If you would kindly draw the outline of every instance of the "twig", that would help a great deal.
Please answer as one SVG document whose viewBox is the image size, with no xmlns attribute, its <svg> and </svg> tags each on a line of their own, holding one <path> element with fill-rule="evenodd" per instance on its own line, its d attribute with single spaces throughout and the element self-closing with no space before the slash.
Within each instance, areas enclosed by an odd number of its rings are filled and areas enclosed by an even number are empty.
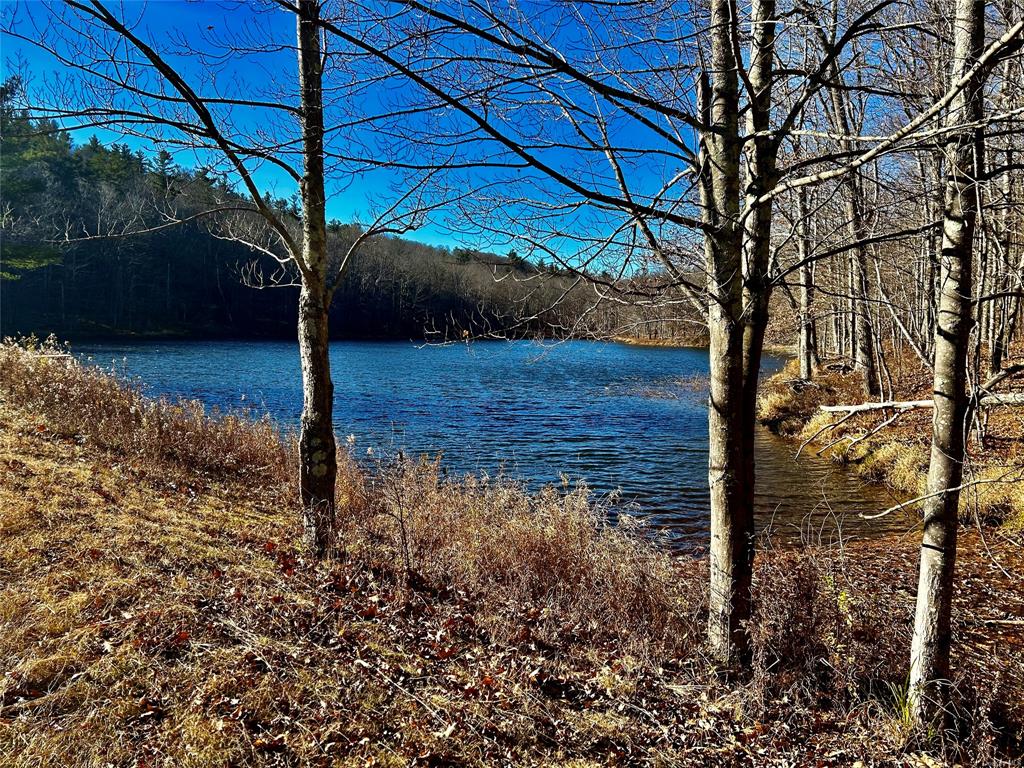
<svg viewBox="0 0 1024 768">
<path fill-rule="evenodd" d="M 824 426 L 817 431 L 809 438 L 801 444 L 794 458 L 798 459 L 805 448 L 821 434 L 826 431 L 837 427 L 855 415 L 855 412 L 850 412 L 838 421 Z"/>
<path fill-rule="evenodd" d="M 883 511 L 875 514 L 860 514 L 860 518 L 871 520 L 879 518 L 908 507 L 922 501 L 942 495 L 948 492 L 984 484 L 1007 482 L 1008 483 L 1021 482 L 1024 478 L 1017 478 L 1009 480 L 1005 480 L 1006 474 L 998 478 L 991 478 L 976 480 L 956 486 L 943 489 L 914 498 Z"/>
<path fill-rule="evenodd" d="M 859 442 L 877 433 L 897 420 L 902 415 L 906 413 L 906 409 L 899 409 L 889 418 L 885 420 L 870 430 L 852 440 L 850 444 L 847 448 L 851 448 Z"/>
<path fill-rule="evenodd" d="M 360 666 L 372 671 L 399 691 L 418 703 L 434 718 L 440 723 L 444 725 L 446 731 L 454 730 L 454 723 L 450 722 L 435 709 L 414 692 L 406 689 L 396 681 L 377 667 L 362 659 L 357 658 L 354 662 L 355 665 Z"/>
</svg>

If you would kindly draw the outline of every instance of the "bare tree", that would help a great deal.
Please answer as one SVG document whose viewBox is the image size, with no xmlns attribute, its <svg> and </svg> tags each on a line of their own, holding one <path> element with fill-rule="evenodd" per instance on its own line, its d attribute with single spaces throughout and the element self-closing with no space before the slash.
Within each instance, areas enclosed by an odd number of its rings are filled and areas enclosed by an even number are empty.
<svg viewBox="0 0 1024 768">
<path fill-rule="evenodd" d="M 327 32 L 378 61 L 407 81 L 402 122 L 382 121 L 382 131 L 396 141 L 439 152 L 439 136 L 459 136 L 478 181 L 486 168 L 502 175 L 468 212 L 477 230 L 517 237 L 593 281 L 599 258 L 617 260 L 620 275 L 649 262 L 659 265 L 663 289 L 680 291 L 704 307 L 710 337 L 709 482 L 711 497 L 711 588 L 710 643 L 719 662 L 732 666 L 746 654 L 753 560 L 754 403 L 773 287 L 782 277 L 773 266 L 773 205 L 781 196 L 849 178 L 930 128 L 952 96 L 948 93 L 906 123 L 876 137 L 840 135 L 840 146 L 779 168 L 780 151 L 812 103 L 826 91 L 854 41 L 886 29 L 880 16 L 893 0 L 844 10 L 814 57 L 804 57 L 806 36 L 800 25 L 786 25 L 778 39 L 779 16 L 803 13 L 802 6 L 778 8 L 773 0 L 757 0 L 742 10 L 733 0 L 710 0 L 708 17 L 675 4 L 525 3 L 507 7 L 399 1 L 361 6 L 373 23 L 355 24 L 349 16 L 324 22 Z M 838 256 L 886 239 L 858 230 L 853 242 L 807 254 L 782 271 L 790 275 L 829 255 Z M 552 247 L 551 242 L 574 241 L 574 249 Z"/>
<path fill-rule="evenodd" d="M 51 55 L 60 72 L 34 91 L 29 101 L 33 113 L 57 120 L 65 130 L 80 131 L 101 125 L 179 152 L 189 152 L 211 166 L 220 166 L 234 185 L 229 194 L 198 215 L 217 219 L 220 236 L 241 241 L 282 265 L 279 282 L 300 287 L 298 334 L 304 400 L 299 435 L 299 480 L 306 540 L 316 557 L 326 554 L 332 546 L 335 515 L 336 445 L 333 427 L 333 391 L 328 344 L 328 310 L 337 287 L 358 247 L 378 234 L 407 232 L 422 219 L 425 203 L 422 175 L 386 202 L 344 253 L 330 253 L 326 229 L 326 157 L 335 158 L 331 171 L 349 181 L 368 165 L 349 150 L 346 165 L 327 143 L 340 143 L 350 122 L 344 111 L 335 111 L 335 122 L 325 127 L 325 70 L 348 86 L 342 52 L 325 50 L 319 0 L 267 4 L 225 39 L 210 33 L 205 50 L 196 49 L 185 34 L 159 44 L 144 37 L 145 14 L 129 20 L 127 6 L 114 10 L 99 0 L 68 0 L 45 5 L 43 12 L 32 6 L 5 6 L 4 32 Z M 266 86 L 262 95 L 252 83 L 239 84 L 225 62 L 252 67 L 279 66 L 290 51 L 296 58 L 295 76 Z M 294 215 L 273 206 L 259 185 L 258 173 L 269 167 L 298 187 L 301 208 Z M 278 21 L 286 17 L 294 21 L 293 43 L 282 34 Z M 166 227 L 182 223 L 172 210 L 165 210 Z M 125 226 L 120 236 L 152 231 Z"/>
<path fill-rule="evenodd" d="M 947 167 L 938 318 L 935 339 L 933 432 L 927 491 L 934 495 L 926 501 L 910 673 L 911 708 L 918 725 L 931 726 L 947 700 L 950 675 L 951 613 L 956 555 L 959 501 L 964 459 L 964 441 L 968 403 L 966 380 L 969 339 L 972 323 L 972 260 L 978 204 L 981 146 L 979 125 L 982 117 L 984 94 L 984 72 L 976 65 L 984 46 L 985 0 L 957 0 L 954 27 L 952 67 L 954 81 L 967 77 L 967 86 L 954 97 L 950 105 L 948 123 L 951 128 L 946 143 Z"/>
</svg>

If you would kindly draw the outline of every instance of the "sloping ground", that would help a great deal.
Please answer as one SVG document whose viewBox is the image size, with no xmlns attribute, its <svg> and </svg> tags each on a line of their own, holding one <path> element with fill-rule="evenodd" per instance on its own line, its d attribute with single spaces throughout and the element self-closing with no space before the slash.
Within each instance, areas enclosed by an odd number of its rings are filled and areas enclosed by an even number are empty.
<svg viewBox="0 0 1024 768">
<path fill-rule="evenodd" d="M 760 559 L 753 671 L 747 683 L 729 686 L 710 674 L 702 656 L 704 563 L 670 559 L 642 542 L 600 526 L 582 495 L 532 497 L 510 486 L 440 483 L 430 467 L 407 470 L 361 486 L 350 478 L 344 492 L 363 518 L 342 527 L 346 557 L 318 566 L 302 558 L 288 484 L 228 472 L 194 471 L 99 447 L 82 435 L 56 434 L 47 415 L 0 402 L 0 764 L 16 766 L 423 765 L 931 765 L 907 746 L 899 704 L 916 563 L 913 540 L 859 545 L 855 551 L 763 552 Z M 1023 617 L 1020 550 L 1011 540 L 988 540 L 994 559 L 968 537 L 957 610 L 958 664 L 964 680 L 963 765 L 1012 764 L 1022 723 L 1018 709 L 1024 664 L 1013 620 Z"/>
</svg>

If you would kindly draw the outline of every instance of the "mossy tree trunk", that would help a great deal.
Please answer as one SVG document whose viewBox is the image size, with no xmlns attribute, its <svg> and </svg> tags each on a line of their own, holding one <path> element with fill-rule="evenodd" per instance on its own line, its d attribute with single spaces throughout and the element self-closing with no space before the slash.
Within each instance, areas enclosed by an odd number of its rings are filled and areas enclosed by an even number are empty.
<svg viewBox="0 0 1024 768">
<path fill-rule="evenodd" d="M 297 28 L 301 105 L 300 119 L 303 151 L 303 174 L 301 182 L 302 216 L 302 253 L 299 262 L 302 283 L 299 302 L 298 333 L 303 389 L 303 408 L 300 425 L 300 491 L 304 514 L 305 539 L 315 556 L 324 556 L 331 549 L 335 522 L 335 490 L 337 470 L 336 444 L 333 426 L 333 385 L 330 372 L 328 318 L 332 292 L 328 278 L 329 262 L 327 247 L 324 168 L 324 127 L 322 85 L 322 56 L 318 23 L 319 3 L 315 0 L 301 0 L 298 4 Z"/>
</svg>

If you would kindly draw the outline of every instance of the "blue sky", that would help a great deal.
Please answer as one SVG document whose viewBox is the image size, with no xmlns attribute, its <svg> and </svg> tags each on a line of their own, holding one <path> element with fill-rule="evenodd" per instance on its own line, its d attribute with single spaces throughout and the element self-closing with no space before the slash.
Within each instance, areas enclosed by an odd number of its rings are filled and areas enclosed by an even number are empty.
<svg viewBox="0 0 1024 768">
<path fill-rule="evenodd" d="M 297 105 L 294 15 L 260 2 L 162 1 L 111 3 L 110 9 L 163 54 L 198 93 Z M 540 171 L 505 168 L 477 168 L 444 174 L 442 198 L 464 195 L 463 208 L 447 203 L 407 237 L 441 246 L 467 245 L 504 253 L 513 248 L 535 260 L 559 257 L 584 262 L 589 248 L 605 253 L 601 240 L 630 219 L 623 212 L 591 205 Z M 332 151 L 419 164 L 450 152 L 461 162 L 522 161 L 483 135 L 455 109 L 434 107 L 426 112 L 331 133 Z M 513 83 L 491 95 L 498 100 L 488 118 L 532 148 L 533 154 L 584 186 L 618 196 L 620 187 L 602 152 L 566 148 L 581 141 L 562 113 L 529 85 Z M 580 34 L 580 25 L 556 4 L 528 3 L 544 33 L 602 77 L 613 79 L 639 66 L 631 87 L 689 110 L 692 95 L 676 81 L 667 82 L 661 77 L 685 51 L 624 49 L 611 54 L 601 41 L 602 20 L 587 20 L 595 38 Z M 683 205 L 689 182 L 683 176 L 687 161 L 674 146 L 606 103 L 599 106 L 635 199 L 659 200 L 658 206 L 672 205 L 676 194 Z M 380 77 L 353 96 L 331 99 L 331 85 L 348 87 L 352 76 L 345 70 L 330 71 L 324 81 L 327 130 L 346 121 L 423 104 L 432 98 L 405 79 L 369 61 L 356 65 L 359 77 L 369 71 Z M 368 221 L 408 189 L 408 175 L 390 167 L 358 172 L 328 174 L 328 216 L 344 221 Z M 436 67 L 432 55 L 466 54 L 473 59 L 473 39 L 444 39 L 448 51 L 438 51 L 433 40 L 422 52 L 405 39 L 392 48 L 444 88 L 471 101 L 487 87 L 487 68 L 467 73 L 456 57 Z M 68 16 L 65 28 L 45 3 L 4 2 L 5 27 L 17 17 L 22 35 L 51 44 L 59 55 L 78 57 L 89 53 L 89 36 L 78 17 Z M 244 140 L 294 140 L 297 133 L 293 118 L 277 110 L 245 108 L 218 113 L 218 119 Z M 9 37 L 3 41 L 4 67 L 9 72 L 20 64 L 30 75 L 30 89 L 60 82 L 65 67 L 34 44 Z M 267 162 L 252 172 L 260 188 L 286 198 L 296 191 L 295 181 Z M 175 131 L 161 128 L 150 143 L 118 132 L 89 127 L 76 138 L 80 143 L 95 133 L 105 142 L 122 141 L 151 153 Z M 345 19 L 346 29 L 388 45 L 393 26 L 364 17 Z M 585 116 L 594 96 L 576 85 L 554 80 L 545 83 L 581 105 Z M 105 95 L 78 83 L 66 98 L 74 105 L 101 103 Z M 220 56 L 227 41 L 272 44 L 272 50 Z M 651 34 L 672 37 L 692 30 L 685 19 L 670 17 Z M 209 162 L 220 153 L 177 151 L 176 161 L 186 167 Z M 157 89 L 162 78 L 143 75 L 146 88 Z M 343 42 L 328 34 L 328 47 L 343 51 Z M 114 88 L 106 98 L 124 100 L 124 92 Z M 406 129 L 423 141 L 402 141 Z M 538 248 L 524 247 L 523 237 L 532 237 Z M 341 3 L 331 8 L 348 13 L 351 6 Z M 287 151 L 274 149 L 274 157 L 288 157 Z M 628 241 L 631 224 L 619 237 Z M 488 108 L 474 103 L 478 113 Z"/>
<path fill-rule="evenodd" d="M 256 14 L 245 3 L 171 0 L 128 0 L 108 3 L 112 10 L 123 18 L 140 20 L 135 30 L 144 40 L 174 47 L 178 39 L 198 49 L 208 48 L 211 40 L 244 32 L 256 19 L 263 29 L 272 29 L 280 41 L 292 45 L 294 38 L 294 17 L 283 11 Z M 347 175 L 328 178 L 328 216 L 345 222 L 368 219 L 375 203 L 387 200 L 394 178 L 382 171 L 360 177 Z M 238 79 L 225 88 L 246 97 L 246 85 L 258 90 L 280 83 L 294 92 L 295 60 L 293 51 L 282 51 L 259 56 L 235 66 L 224 66 L 217 74 L 225 80 Z M 35 45 L 4 34 L 1 38 L 3 78 L 18 72 L 27 74 L 30 88 L 42 88 L 61 75 L 65 68 L 54 56 Z M 201 155 L 104 127 L 88 127 L 73 133 L 76 144 L 83 144 L 94 134 L 104 143 L 119 142 L 153 156 L 160 147 L 173 150 L 179 166 L 192 167 L 211 160 L 211 155 Z M 444 215 L 439 213 L 423 226 L 406 236 L 410 239 L 443 246 L 475 245 L 471 236 L 455 233 L 444 222 Z M 40 2 L 18 3 L 2 0 L 4 15 L 17 14 L 19 31 L 28 32 L 51 25 L 46 4 Z M 253 172 L 260 189 L 281 197 L 290 197 L 297 189 L 295 182 L 282 170 L 266 165 Z M 200 84 L 210 75 L 203 63 L 187 57 L 168 55 L 191 84 Z M 241 114 L 233 117 L 231 123 L 248 132 L 259 130 L 264 116 L 259 114 Z"/>
</svg>

